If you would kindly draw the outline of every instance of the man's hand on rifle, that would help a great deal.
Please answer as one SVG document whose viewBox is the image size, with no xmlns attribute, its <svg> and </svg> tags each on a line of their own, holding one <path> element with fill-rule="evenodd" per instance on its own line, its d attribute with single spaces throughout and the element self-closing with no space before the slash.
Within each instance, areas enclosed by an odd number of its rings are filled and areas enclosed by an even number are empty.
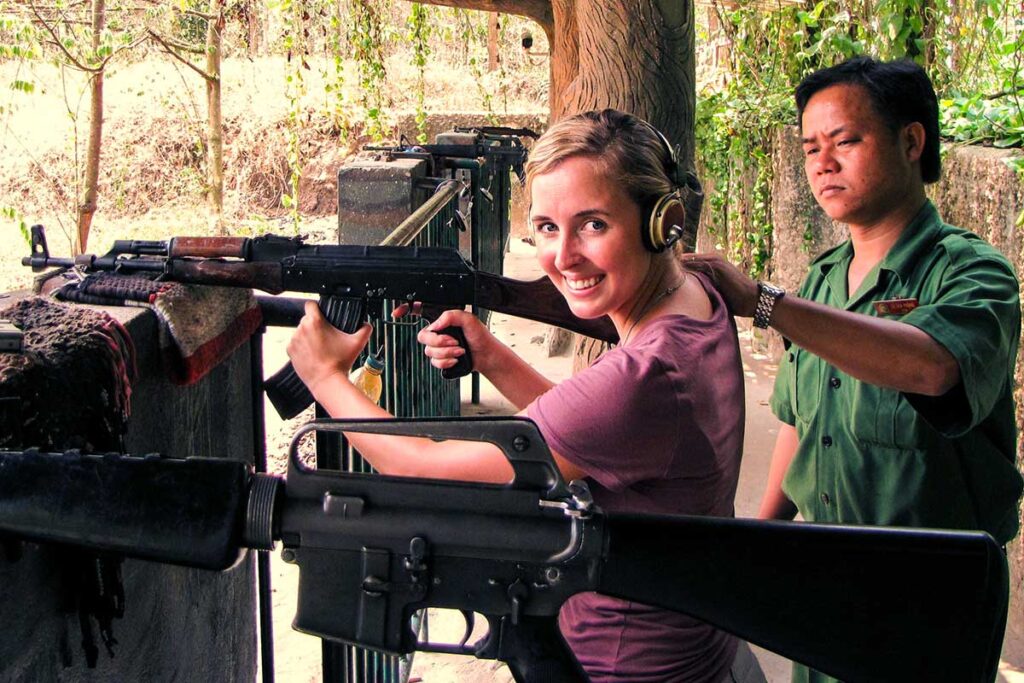
<svg viewBox="0 0 1024 683">
<path fill-rule="evenodd" d="M 287 351 L 296 372 L 312 393 L 317 396 L 317 386 L 333 375 L 339 375 L 346 380 L 361 352 L 368 342 L 372 329 L 370 324 L 364 324 L 353 335 L 342 332 L 327 322 L 316 302 L 310 301 L 305 304 L 305 314 L 288 344 Z"/>
</svg>

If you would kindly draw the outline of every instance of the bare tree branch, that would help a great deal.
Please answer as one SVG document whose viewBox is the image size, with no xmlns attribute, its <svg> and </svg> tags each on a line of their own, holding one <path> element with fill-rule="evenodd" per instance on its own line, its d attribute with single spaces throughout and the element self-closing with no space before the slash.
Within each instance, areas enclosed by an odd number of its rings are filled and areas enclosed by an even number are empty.
<svg viewBox="0 0 1024 683">
<path fill-rule="evenodd" d="M 64 45 L 60 38 L 51 24 L 41 16 L 36 9 L 35 5 L 30 3 L 30 7 L 40 23 L 50 35 L 52 38 L 52 43 L 64 54 L 67 59 L 75 68 L 88 73 L 99 73 L 103 68 L 98 68 L 90 67 L 80 62 Z"/>
<path fill-rule="evenodd" d="M 166 46 L 170 47 L 177 51 L 195 54 L 205 54 L 205 48 L 187 43 L 182 42 L 165 36 L 158 35 L 150 28 L 148 32 Z"/>
<path fill-rule="evenodd" d="M 42 17 L 35 4 L 30 3 L 30 7 L 37 20 L 50 35 L 52 39 L 51 43 L 59 49 L 74 68 L 87 73 L 96 74 L 101 73 L 112 58 L 123 51 L 132 49 L 142 43 L 146 39 L 144 35 L 128 44 L 120 46 L 100 61 L 97 66 L 89 66 L 83 63 L 66 48 L 50 22 Z M 73 23 L 65 19 L 62 19 L 62 23 Z"/>
<path fill-rule="evenodd" d="M 983 100 L 993 100 L 1017 94 L 1024 93 L 1024 85 L 1021 85 L 1013 89 L 1010 89 L 995 93 L 983 96 Z"/>
<path fill-rule="evenodd" d="M 217 80 L 205 71 L 183 57 L 176 51 L 174 46 L 170 45 L 165 39 L 151 29 L 147 33 L 158 43 L 162 46 L 166 53 L 183 64 L 191 69 L 207 81 Z"/>
<path fill-rule="evenodd" d="M 109 13 L 114 12 L 136 12 L 145 11 L 152 8 L 150 6 L 125 6 L 112 8 L 105 10 Z M 54 5 L 40 5 L 36 7 L 41 11 L 56 11 L 60 9 L 67 9 L 65 8 L 60 8 Z M 82 3 L 74 3 L 78 5 Z M 155 0 L 153 4 L 156 4 Z"/>
<path fill-rule="evenodd" d="M 203 19 L 207 21 L 216 21 L 218 18 L 218 16 L 213 14 L 203 13 L 196 10 L 178 10 L 183 14 L 198 17 Z"/>
<path fill-rule="evenodd" d="M 427 4 L 517 15 L 527 17 L 535 21 L 543 27 L 549 36 L 553 27 L 553 15 L 551 0 L 419 0 Z"/>
</svg>

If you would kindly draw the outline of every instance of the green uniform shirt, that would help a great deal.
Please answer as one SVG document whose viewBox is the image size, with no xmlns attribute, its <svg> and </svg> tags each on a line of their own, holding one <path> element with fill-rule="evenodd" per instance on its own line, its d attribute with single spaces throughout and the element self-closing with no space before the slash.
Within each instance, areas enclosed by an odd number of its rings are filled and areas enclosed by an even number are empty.
<svg viewBox="0 0 1024 683">
<path fill-rule="evenodd" d="M 928 201 L 880 264 L 867 275 L 854 297 L 847 294 L 847 272 L 854 252 L 848 240 L 815 260 L 798 296 L 852 312 L 900 320 L 927 332 L 958 360 L 962 383 L 942 397 L 934 398 L 879 388 L 856 380 L 803 349 L 790 345 L 781 362 L 770 404 L 779 420 L 795 426 L 800 444 L 783 482 L 783 490 L 807 521 L 840 523 L 985 530 L 1003 545 L 1017 533 L 1022 478 L 1015 466 L 1015 420 L 1011 389 L 1020 332 L 1019 286 L 1010 263 L 995 249 L 975 235 L 943 223 L 933 205 Z"/>
</svg>

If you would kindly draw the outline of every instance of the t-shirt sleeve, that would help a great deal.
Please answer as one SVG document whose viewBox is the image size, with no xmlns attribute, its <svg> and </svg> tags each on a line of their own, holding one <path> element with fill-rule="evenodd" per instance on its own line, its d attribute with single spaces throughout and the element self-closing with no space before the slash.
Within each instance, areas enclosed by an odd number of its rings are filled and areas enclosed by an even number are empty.
<svg viewBox="0 0 1024 683">
<path fill-rule="evenodd" d="M 527 408 L 527 415 L 537 424 L 549 447 L 583 470 L 605 488 L 618 492 L 638 481 L 664 477 L 669 468 L 679 436 L 678 400 L 670 381 L 656 360 L 634 358 L 624 349 L 616 349 L 606 354 L 591 366 L 538 397 Z"/>
<path fill-rule="evenodd" d="M 954 356 L 960 368 L 961 384 L 946 396 L 936 399 L 907 393 L 907 399 L 937 430 L 949 437 L 959 436 L 973 428 L 988 415 L 999 398 L 1015 362 L 1020 330 L 1020 306 L 1017 280 L 1010 266 L 1000 258 L 980 253 L 976 245 L 960 238 L 943 243 L 952 260 L 933 301 L 909 311 L 901 320 L 926 332 Z"/>
</svg>

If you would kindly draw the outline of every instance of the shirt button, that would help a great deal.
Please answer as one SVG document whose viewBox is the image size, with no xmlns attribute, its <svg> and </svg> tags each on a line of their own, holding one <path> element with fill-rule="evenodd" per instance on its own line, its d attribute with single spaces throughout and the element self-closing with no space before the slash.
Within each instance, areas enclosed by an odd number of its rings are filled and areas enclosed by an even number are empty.
<svg viewBox="0 0 1024 683">
<path fill-rule="evenodd" d="M 824 436 L 821 441 L 823 445 L 823 446 L 827 448 L 831 446 L 833 442 L 832 438 L 829 436 Z"/>
<path fill-rule="evenodd" d="M 821 502 L 825 505 L 829 505 L 830 501 L 830 499 L 827 493 L 822 493 L 821 492 L 820 497 Z"/>
<path fill-rule="evenodd" d="M 830 385 L 833 389 L 837 389 L 841 386 L 841 382 L 840 378 L 836 377 L 832 377 L 830 380 Z"/>
</svg>

